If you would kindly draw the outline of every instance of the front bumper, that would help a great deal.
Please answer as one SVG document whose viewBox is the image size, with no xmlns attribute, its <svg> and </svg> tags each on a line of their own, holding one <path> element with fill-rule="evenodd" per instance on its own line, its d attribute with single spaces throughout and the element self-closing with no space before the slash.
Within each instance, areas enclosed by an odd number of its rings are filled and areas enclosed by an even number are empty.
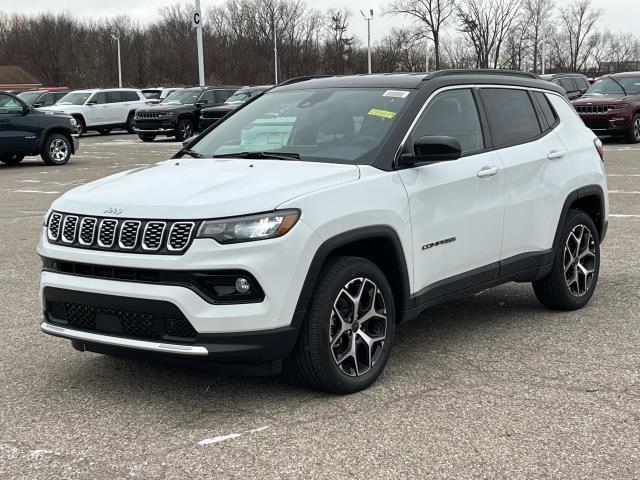
<svg viewBox="0 0 640 480">
<path fill-rule="evenodd" d="M 596 133 L 607 134 L 624 133 L 630 128 L 631 120 L 629 115 L 625 110 L 620 112 L 603 114 L 579 114 L 586 126 Z"/>
<path fill-rule="evenodd" d="M 159 135 L 172 135 L 176 131 L 175 119 L 162 120 L 160 119 L 156 120 L 134 119 L 134 128 L 137 133 Z"/>
</svg>

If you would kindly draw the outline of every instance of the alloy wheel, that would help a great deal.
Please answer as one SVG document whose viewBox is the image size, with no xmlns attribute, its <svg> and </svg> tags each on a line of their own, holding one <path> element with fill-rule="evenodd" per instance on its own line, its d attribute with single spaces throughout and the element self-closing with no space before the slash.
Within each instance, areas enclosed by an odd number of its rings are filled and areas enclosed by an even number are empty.
<svg viewBox="0 0 640 480">
<path fill-rule="evenodd" d="M 69 147 L 68 143 L 64 140 L 60 138 L 55 138 L 51 143 L 49 150 L 50 156 L 54 161 L 59 162 L 65 161 L 69 153 Z"/>
<path fill-rule="evenodd" d="M 640 116 L 636 118 L 635 118 L 633 126 L 633 133 L 636 140 L 640 142 Z"/>
<path fill-rule="evenodd" d="M 192 128 L 190 123 L 186 121 L 182 122 L 180 126 L 180 130 L 181 134 L 184 139 L 190 138 L 192 135 Z"/>
<path fill-rule="evenodd" d="M 334 302 L 330 317 L 329 344 L 334 362 L 342 372 L 349 376 L 360 376 L 365 374 L 376 364 L 383 350 L 387 328 L 387 317 L 385 301 L 381 291 L 373 281 L 367 278 L 362 277 L 351 280 L 343 286 Z"/>
<path fill-rule="evenodd" d="M 568 237 L 565 244 L 563 265 L 566 284 L 570 292 L 575 296 L 580 297 L 586 294 L 593 282 L 597 263 L 596 248 L 596 242 L 589 228 L 581 223 L 573 228 Z"/>
</svg>

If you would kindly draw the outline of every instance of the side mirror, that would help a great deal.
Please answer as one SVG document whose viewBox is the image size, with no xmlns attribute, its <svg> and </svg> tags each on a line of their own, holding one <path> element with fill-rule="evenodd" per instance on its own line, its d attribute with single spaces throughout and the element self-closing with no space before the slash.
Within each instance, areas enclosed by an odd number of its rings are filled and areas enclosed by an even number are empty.
<svg viewBox="0 0 640 480">
<path fill-rule="evenodd" d="M 424 136 L 419 138 L 414 142 L 413 149 L 413 153 L 403 153 L 400 157 L 398 164 L 401 166 L 407 167 L 433 163 L 456 160 L 460 158 L 462 154 L 462 148 L 459 140 L 448 136 Z"/>
<path fill-rule="evenodd" d="M 203 107 L 208 104 L 208 100 L 204 99 L 197 101 L 195 105 L 197 107 Z"/>
<path fill-rule="evenodd" d="M 90 100 L 86 102 L 86 105 L 91 106 L 98 104 L 96 103 L 98 102 L 94 100 Z"/>
<path fill-rule="evenodd" d="M 31 113 L 32 109 L 27 105 L 24 105 L 22 109 L 22 115 L 27 115 L 27 114 Z"/>
<path fill-rule="evenodd" d="M 35 108 L 38 108 L 44 106 L 45 104 L 45 102 L 43 101 L 38 101 L 33 104 L 34 109 Z"/>
</svg>

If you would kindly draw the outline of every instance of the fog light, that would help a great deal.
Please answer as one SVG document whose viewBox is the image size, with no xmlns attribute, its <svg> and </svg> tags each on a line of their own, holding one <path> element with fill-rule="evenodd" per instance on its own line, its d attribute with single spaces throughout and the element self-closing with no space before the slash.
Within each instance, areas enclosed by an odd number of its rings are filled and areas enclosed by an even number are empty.
<svg viewBox="0 0 640 480">
<path fill-rule="evenodd" d="M 236 279 L 235 283 L 235 287 L 238 293 L 245 294 L 249 292 L 251 288 L 250 282 L 245 278 L 241 277 Z"/>
</svg>

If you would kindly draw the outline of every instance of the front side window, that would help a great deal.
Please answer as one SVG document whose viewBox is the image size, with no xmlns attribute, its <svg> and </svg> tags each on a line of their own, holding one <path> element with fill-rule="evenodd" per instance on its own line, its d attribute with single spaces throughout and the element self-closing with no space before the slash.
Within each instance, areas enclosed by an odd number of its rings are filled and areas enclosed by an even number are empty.
<svg viewBox="0 0 640 480">
<path fill-rule="evenodd" d="M 411 134 L 412 142 L 423 136 L 446 136 L 454 138 L 460 142 L 463 154 L 483 149 L 484 145 L 482 130 L 476 105 L 471 89 L 459 89 L 440 93 L 429 103 Z"/>
<path fill-rule="evenodd" d="M 382 144 L 404 108 L 412 92 L 406 91 L 399 92 L 376 88 L 324 88 L 281 91 L 266 94 L 229 117 L 192 147 L 193 151 L 207 157 L 228 156 L 245 152 L 260 152 L 292 154 L 304 161 L 321 161 L 339 163 L 354 163 L 360 160 L 367 163 L 371 160 L 367 155 Z"/>
<path fill-rule="evenodd" d="M 559 85 L 567 92 L 572 92 L 576 90 L 576 88 L 571 78 L 560 78 L 559 81 Z"/>
<path fill-rule="evenodd" d="M 210 105 L 215 103 L 215 95 L 213 90 L 206 90 L 201 96 L 198 100 L 198 102 L 199 102 Z"/>
<path fill-rule="evenodd" d="M 91 101 L 95 102 L 97 104 L 106 104 L 107 102 L 107 93 L 105 92 L 97 92 L 91 99 Z"/>
<path fill-rule="evenodd" d="M 91 92 L 72 92 L 67 94 L 58 101 L 58 105 L 82 105 L 92 96 Z"/>
<path fill-rule="evenodd" d="M 0 114 L 23 114 L 23 104 L 19 101 L 11 96 L 0 94 Z"/>
<path fill-rule="evenodd" d="M 49 106 L 54 104 L 55 102 L 55 98 L 53 93 L 46 93 L 38 100 L 45 106 Z"/>
<path fill-rule="evenodd" d="M 531 140 L 541 134 L 541 128 L 527 90 L 481 88 L 481 95 L 491 128 L 492 136 L 495 146 L 501 147 L 524 142 Z"/>
<path fill-rule="evenodd" d="M 38 91 L 32 91 L 30 92 L 22 92 L 17 95 L 17 96 L 27 104 L 29 105 L 33 105 L 38 99 L 42 94 L 42 92 Z"/>
<path fill-rule="evenodd" d="M 588 88 L 588 84 L 586 80 L 584 78 L 580 77 L 575 77 L 574 80 L 576 83 L 578 89 L 582 91 L 587 90 Z"/>
</svg>

